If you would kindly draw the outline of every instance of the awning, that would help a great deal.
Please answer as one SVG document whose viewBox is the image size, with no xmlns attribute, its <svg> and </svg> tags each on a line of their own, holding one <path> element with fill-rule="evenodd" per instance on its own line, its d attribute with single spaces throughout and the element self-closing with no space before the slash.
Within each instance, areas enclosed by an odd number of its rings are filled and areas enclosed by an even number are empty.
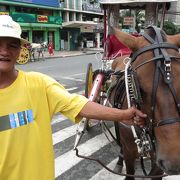
<svg viewBox="0 0 180 180">
<path fill-rule="evenodd" d="M 63 26 L 61 25 L 51 24 L 43 23 L 45 24 L 41 23 L 20 23 L 19 21 L 20 26 L 25 27 L 34 27 L 47 28 L 45 27 L 50 28 L 60 28 Z"/>
<path fill-rule="evenodd" d="M 69 28 L 79 28 L 82 33 L 91 33 L 95 32 L 98 23 L 96 23 L 92 21 L 88 21 L 84 22 L 80 21 L 72 21 L 70 22 L 66 22 L 62 24 L 62 27 Z"/>
<path fill-rule="evenodd" d="M 73 28 L 82 28 L 91 27 L 95 28 L 97 25 L 98 24 L 92 21 L 88 21 L 84 22 L 80 21 L 69 21 L 71 22 L 66 22 L 62 23 L 62 27 Z"/>
</svg>

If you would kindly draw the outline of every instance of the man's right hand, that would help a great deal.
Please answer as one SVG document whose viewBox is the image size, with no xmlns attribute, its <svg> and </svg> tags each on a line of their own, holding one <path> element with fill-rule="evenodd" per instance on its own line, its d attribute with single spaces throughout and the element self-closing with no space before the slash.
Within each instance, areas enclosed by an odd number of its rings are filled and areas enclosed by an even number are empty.
<svg viewBox="0 0 180 180">
<path fill-rule="evenodd" d="M 133 107 L 130 108 L 122 111 L 124 111 L 124 118 L 123 123 L 127 124 L 131 124 L 134 125 L 134 124 L 139 126 L 142 127 L 144 126 L 145 118 L 147 118 L 147 115 L 142 112 L 139 110 Z"/>
</svg>

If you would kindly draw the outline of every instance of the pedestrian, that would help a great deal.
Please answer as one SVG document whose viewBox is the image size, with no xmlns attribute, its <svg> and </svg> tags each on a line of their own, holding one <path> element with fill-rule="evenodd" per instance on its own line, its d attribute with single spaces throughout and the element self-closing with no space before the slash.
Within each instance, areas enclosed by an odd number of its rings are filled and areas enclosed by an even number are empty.
<svg viewBox="0 0 180 180">
<path fill-rule="evenodd" d="M 53 55 L 54 55 L 54 46 L 52 41 L 50 41 L 48 45 L 48 51 L 50 56 Z"/>
<path fill-rule="evenodd" d="M 15 68 L 15 64 L 20 52 L 21 46 L 28 42 L 21 38 L 21 29 L 18 23 L 12 20 L 11 16 L 5 15 L 0 15 L 0 95 L 0 101 L 1 104 L 0 113 L 0 180 L 54 180 L 54 160 L 52 140 L 51 119 L 55 113 L 59 112 L 61 113 L 76 123 L 79 122 L 82 117 L 93 119 L 117 121 L 132 124 L 136 123 L 142 126 L 146 115 L 134 108 L 123 110 L 116 109 L 103 106 L 97 103 L 91 102 L 83 96 L 75 94 L 71 94 L 66 91 L 64 87 L 52 78 L 46 75 L 36 72 L 25 72 Z M 65 162 L 62 162 L 62 167 Z"/>
</svg>

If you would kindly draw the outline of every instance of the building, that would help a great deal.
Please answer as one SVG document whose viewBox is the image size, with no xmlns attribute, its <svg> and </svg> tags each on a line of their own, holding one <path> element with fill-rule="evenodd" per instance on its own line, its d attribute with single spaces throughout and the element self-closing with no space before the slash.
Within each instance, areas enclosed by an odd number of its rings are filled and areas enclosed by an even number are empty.
<svg viewBox="0 0 180 180">
<path fill-rule="evenodd" d="M 167 15 L 167 19 L 175 23 L 176 25 L 180 26 L 180 0 L 177 0 L 177 2 L 171 2 L 171 6 L 168 12 L 170 14 Z"/>
<path fill-rule="evenodd" d="M 68 49 L 73 50 L 78 48 L 89 47 L 93 47 L 95 46 L 100 47 L 100 43 L 103 35 L 103 25 L 102 21 L 103 17 L 103 12 L 98 1 L 96 0 L 61 0 L 60 3 L 62 18 L 63 20 L 61 34 L 61 48 L 64 49 Z"/>
<path fill-rule="evenodd" d="M 102 32 L 101 22 L 103 15 L 102 11 L 98 2 L 94 0 L 58 0 L 0 0 L 0 14 L 9 14 L 17 22 L 21 25 L 22 29 L 22 36 L 27 39 L 31 42 L 36 43 L 49 42 L 53 42 L 55 50 L 73 50 L 78 49 L 80 45 L 84 43 L 86 47 L 90 47 L 94 46 L 95 38 L 99 41 L 96 45 L 100 46 L 100 33 Z"/>
<path fill-rule="evenodd" d="M 59 9 L 59 3 L 55 0 L 48 1 L 38 0 L 1 0 L 0 3 L 0 14 L 8 14 L 17 22 L 21 25 L 22 29 L 22 37 L 27 39 L 31 42 L 36 43 L 48 42 L 52 41 L 54 45 L 55 50 L 59 50 L 60 48 L 60 32 L 59 30 L 62 26 L 62 20 Z"/>
</svg>

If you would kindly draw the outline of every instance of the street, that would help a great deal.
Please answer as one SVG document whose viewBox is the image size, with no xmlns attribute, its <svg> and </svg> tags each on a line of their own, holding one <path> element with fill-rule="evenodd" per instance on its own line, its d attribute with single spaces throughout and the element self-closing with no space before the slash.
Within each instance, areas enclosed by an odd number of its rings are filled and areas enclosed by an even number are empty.
<svg viewBox="0 0 180 180">
<path fill-rule="evenodd" d="M 60 114 L 58 114 L 53 117 L 52 124 L 52 135 L 54 148 L 55 160 L 55 174 L 56 180 L 119 180 L 124 179 L 124 177 L 112 174 L 106 170 L 100 165 L 96 162 L 91 161 L 83 159 L 77 157 L 73 148 L 76 133 L 77 125 L 78 124 L 74 124 L 69 120 Z M 16 68 L 26 71 L 34 71 L 41 72 L 45 74 L 49 75 L 54 78 L 59 82 L 71 93 L 75 93 L 84 94 L 84 85 L 85 81 L 87 64 L 91 62 L 93 65 L 93 70 L 97 70 L 99 62 L 97 62 L 94 55 L 84 55 L 82 56 L 70 57 L 62 58 L 48 59 L 44 61 L 33 62 L 23 65 L 17 65 Z M 79 154 L 87 156 L 91 156 L 102 161 L 106 165 L 112 169 L 114 168 L 117 160 L 119 150 L 118 147 L 109 135 L 110 140 L 107 139 L 102 130 L 100 123 L 96 123 L 96 124 L 89 132 L 85 132 L 84 136 L 82 137 L 80 145 L 78 146 Z M 114 132 L 113 122 L 108 122 L 107 124 L 111 131 Z M 175 179 L 178 180 L 178 176 L 163 178 L 165 180 Z M 136 174 L 142 174 L 141 170 L 137 168 Z"/>
</svg>

